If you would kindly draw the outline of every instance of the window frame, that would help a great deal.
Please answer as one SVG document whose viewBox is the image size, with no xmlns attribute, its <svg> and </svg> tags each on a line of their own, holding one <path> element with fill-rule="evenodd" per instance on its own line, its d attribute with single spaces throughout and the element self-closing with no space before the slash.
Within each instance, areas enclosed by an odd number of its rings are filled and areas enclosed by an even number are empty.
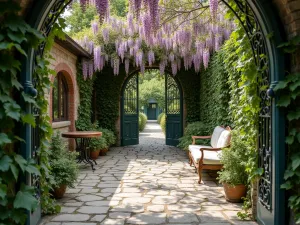
<svg viewBox="0 0 300 225">
<path fill-rule="evenodd" d="M 69 91 L 67 82 L 65 77 L 63 73 L 61 72 L 59 72 L 55 78 L 55 79 L 53 83 L 54 85 L 56 79 L 57 81 L 57 87 L 54 87 L 53 85 L 52 92 L 52 120 L 53 122 L 68 121 L 68 107 Z M 56 117 L 55 119 L 54 112 L 55 112 L 54 108 L 54 104 L 55 100 L 54 93 L 55 88 L 57 88 L 57 103 L 58 109 L 57 107 L 58 113 L 57 119 Z M 63 116 L 61 115 L 62 109 L 61 110 L 62 105 L 61 101 L 63 98 Z"/>
</svg>

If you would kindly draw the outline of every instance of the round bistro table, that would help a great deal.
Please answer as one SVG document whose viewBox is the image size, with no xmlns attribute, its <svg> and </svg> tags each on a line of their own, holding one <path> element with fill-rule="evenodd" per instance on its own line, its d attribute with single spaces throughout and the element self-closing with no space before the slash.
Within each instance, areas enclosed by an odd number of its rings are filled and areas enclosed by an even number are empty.
<svg viewBox="0 0 300 225">
<path fill-rule="evenodd" d="M 97 165 L 96 161 L 91 159 L 89 156 L 88 152 L 88 148 L 91 138 L 98 137 L 102 136 L 102 132 L 94 131 L 76 131 L 72 132 L 66 132 L 62 133 L 62 137 L 69 138 L 74 138 L 76 143 L 76 151 L 79 152 L 78 161 L 78 163 L 85 162 L 83 163 L 89 164 L 91 165 L 93 172 L 95 169 L 93 163 L 94 161 L 95 165 Z M 79 138 L 79 142 L 78 140 Z"/>
</svg>

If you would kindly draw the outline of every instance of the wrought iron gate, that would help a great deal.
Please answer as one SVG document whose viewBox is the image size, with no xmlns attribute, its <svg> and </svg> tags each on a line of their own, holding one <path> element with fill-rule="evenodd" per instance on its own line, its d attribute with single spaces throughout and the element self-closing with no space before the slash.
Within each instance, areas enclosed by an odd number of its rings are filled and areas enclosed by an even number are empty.
<svg viewBox="0 0 300 225">
<path fill-rule="evenodd" d="M 177 83 L 171 75 L 167 74 L 165 76 L 165 89 L 166 111 L 166 145 L 168 145 L 177 146 L 179 142 L 179 138 L 182 137 L 183 133 L 182 118 L 182 93 Z"/>
<path fill-rule="evenodd" d="M 139 144 L 139 106 L 138 102 L 139 98 L 138 83 L 138 75 L 137 73 L 131 77 L 127 82 L 124 87 L 122 91 L 122 123 L 121 144 L 122 146 Z"/>
</svg>

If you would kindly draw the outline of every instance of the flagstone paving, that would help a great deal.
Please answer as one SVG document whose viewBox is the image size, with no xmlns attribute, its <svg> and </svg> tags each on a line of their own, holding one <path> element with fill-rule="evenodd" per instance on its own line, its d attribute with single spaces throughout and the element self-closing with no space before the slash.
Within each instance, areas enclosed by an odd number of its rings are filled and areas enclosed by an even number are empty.
<svg viewBox="0 0 300 225">
<path fill-rule="evenodd" d="M 164 145 L 165 139 L 158 124 L 152 122 L 147 124 L 146 129 L 140 135 L 140 144 L 135 146 L 119 147 L 111 148 L 106 156 L 100 156 L 97 162 L 96 171 L 92 172 L 91 167 L 84 167 L 81 171 L 77 182 L 74 188 L 68 189 L 63 199 L 59 200 L 63 210 L 57 215 L 45 217 L 41 224 L 50 225 L 69 225 L 144 224 L 192 224 L 223 225 L 236 224 L 247 225 L 256 224 L 255 222 L 238 220 L 236 214 L 241 208 L 241 204 L 228 203 L 224 198 L 223 189 L 215 179 L 216 173 L 204 173 L 202 185 L 197 183 L 198 178 L 194 168 L 189 166 L 186 153 L 178 148 Z"/>
</svg>

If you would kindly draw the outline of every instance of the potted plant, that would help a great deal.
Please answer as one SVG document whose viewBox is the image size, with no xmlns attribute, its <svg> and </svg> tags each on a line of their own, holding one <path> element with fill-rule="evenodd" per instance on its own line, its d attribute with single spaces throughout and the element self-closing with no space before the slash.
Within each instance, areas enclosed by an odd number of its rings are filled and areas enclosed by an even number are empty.
<svg viewBox="0 0 300 225">
<path fill-rule="evenodd" d="M 245 161 L 247 158 L 246 154 L 248 150 L 247 144 L 243 141 L 241 137 L 237 131 L 232 131 L 231 146 L 222 150 L 221 159 L 223 166 L 222 170 L 218 172 L 219 176 L 218 177 L 219 181 L 223 184 L 225 195 L 226 200 L 230 202 L 240 202 L 242 198 L 246 196 L 247 189 L 248 175 L 246 171 L 246 165 Z"/>
<path fill-rule="evenodd" d="M 76 152 L 72 152 L 67 149 L 63 141 L 59 132 L 52 137 L 52 138 L 49 156 L 49 161 L 54 182 L 53 190 L 53 194 L 55 198 L 62 198 L 65 192 L 67 187 L 74 187 L 74 183 L 76 182 L 78 176 L 79 170 L 78 165 L 76 160 L 77 154 Z"/>
<path fill-rule="evenodd" d="M 97 138 L 92 138 L 89 144 L 90 154 L 90 158 L 94 160 L 96 160 L 98 157 L 102 149 L 106 148 L 107 145 L 104 138 L 102 136 Z"/>
<path fill-rule="evenodd" d="M 107 151 L 108 149 L 108 148 L 116 143 L 116 137 L 113 132 L 114 131 L 112 131 L 108 129 L 99 127 L 98 130 L 102 132 L 102 137 L 106 140 L 107 146 Z"/>
</svg>

